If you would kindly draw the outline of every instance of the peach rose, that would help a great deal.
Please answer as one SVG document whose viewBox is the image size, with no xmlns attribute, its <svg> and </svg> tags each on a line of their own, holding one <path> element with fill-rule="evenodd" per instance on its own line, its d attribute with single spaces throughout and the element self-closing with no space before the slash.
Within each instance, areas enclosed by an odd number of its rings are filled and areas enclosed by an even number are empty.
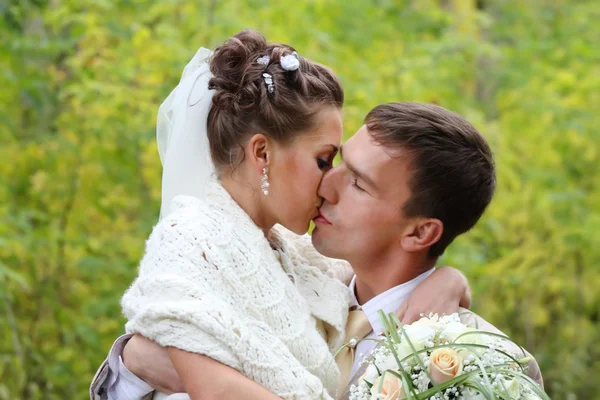
<svg viewBox="0 0 600 400">
<path fill-rule="evenodd" d="M 441 384 L 453 378 L 461 373 L 463 366 L 461 356 L 454 349 L 448 348 L 441 348 L 433 351 L 430 357 L 429 372 L 435 384 Z"/>
<path fill-rule="evenodd" d="M 404 399 L 405 395 L 401 379 L 389 373 L 387 373 L 379 377 L 374 381 L 371 390 L 372 399 L 389 400 L 397 400 Z M 380 393 L 379 388 L 381 381 L 383 378 L 383 384 Z M 379 393 L 380 397 L 376 397 Z"/>
</svg>

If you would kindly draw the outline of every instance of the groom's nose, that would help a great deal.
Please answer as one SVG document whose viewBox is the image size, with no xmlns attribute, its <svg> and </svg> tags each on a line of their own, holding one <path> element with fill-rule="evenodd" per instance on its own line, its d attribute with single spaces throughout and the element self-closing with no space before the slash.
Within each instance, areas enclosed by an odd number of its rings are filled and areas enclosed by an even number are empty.
<svg viewBox="0 0 600 400">
<path fill-rule="evenodd" d="M 339 184 L 341 173 L 339 166 L 331 169 L 325 173 L 323 177 L 320 185 L 318 191 L 318 195 L 326 201 L 331 204 L 337 203 L 339 196 L 338 186 Z"/>
</svg>

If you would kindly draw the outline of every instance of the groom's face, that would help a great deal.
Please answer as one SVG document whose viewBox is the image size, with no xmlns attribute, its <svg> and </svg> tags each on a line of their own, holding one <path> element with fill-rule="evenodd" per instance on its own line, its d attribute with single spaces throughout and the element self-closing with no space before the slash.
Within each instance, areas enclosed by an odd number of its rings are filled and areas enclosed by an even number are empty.
<svg viewBox="0 0 600 400">
<path fill-rule="evenodd" d="M 392 246 L 399 245 L 404 232 L 408 229 L 409 220 L 405 218 L 402 211 L 404 203 L 409 199 L 411 194 L 409 184 L 412 174 L 410 157 L 399 150 L 391 150 L 375 142 L 365 125 L 341 147 L 342 163 L 326 173 L 319 189 L 319 194 L 324 200 L 320 210 L 321 216 L 315 219 L 315 227 L 312 237 L 315 248 L 324 255 L 335 258 L 345 259 L 351 262 L 373 254 L 380 255 Z"/>
</svg>

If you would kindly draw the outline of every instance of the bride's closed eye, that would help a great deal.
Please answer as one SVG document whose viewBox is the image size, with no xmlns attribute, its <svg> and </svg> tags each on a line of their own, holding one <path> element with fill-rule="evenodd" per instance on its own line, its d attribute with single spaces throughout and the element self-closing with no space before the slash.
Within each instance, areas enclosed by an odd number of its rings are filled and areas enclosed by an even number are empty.
<svg viewBox="0 0 600 400">
<path fill-rule="evenodd" d="M 326 171 L 332 167 L 332 165 L 329 161 L 322 158 L 317 158 L 317 164 L 320 170 Z"/>
<path fill-rule="evenodd" d="M 325 157 L 321 156 L 322 157 L 317 157 L 317 162 L 319 169 L 326 172 L 332 168 L 334 159 L 337 153 L 337 151 L 333 151 Z"/>
</svg>

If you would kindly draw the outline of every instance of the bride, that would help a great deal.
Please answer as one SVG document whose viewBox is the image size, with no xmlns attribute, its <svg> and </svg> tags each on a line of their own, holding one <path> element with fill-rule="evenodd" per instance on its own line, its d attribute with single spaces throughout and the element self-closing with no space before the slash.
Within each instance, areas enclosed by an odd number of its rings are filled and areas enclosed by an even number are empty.
<svg viewBox="0 0 600 400">
<path fill-rule="evenodd" d="M 191 399 L 210 398 L 216 390 L 210 387 L 211 375 L 227 373 L 237 377 L 236 384 L 226 389 L 228 397 L 251 399 L 288 398 L 301 399 L 334 398 L 340 374 L 332 355 L 343 343 L 350 296 L 346 285 L 352 273 L 346 262 L 324 258 L 306 243 L 310 220 L 319 216 L 317 189 L 324 172 L 329 169 L 342 139 L 343 89 L 330 69 L 301 57 L 287 44 L 267 44 L 263 36 L 253 31 L 241 31 L 213 52 L 201 48 L 185 69 L 180 83 L 160 108 L 158 126 L 159 150 L 164 167 L 161 219 L 150 235 L 137 277 L 122 299 L 127 331 L 141 335 L 168 349 L 169 356 Z M 217 362 L 225 368 L 212 368 Z"/>
</svg>

